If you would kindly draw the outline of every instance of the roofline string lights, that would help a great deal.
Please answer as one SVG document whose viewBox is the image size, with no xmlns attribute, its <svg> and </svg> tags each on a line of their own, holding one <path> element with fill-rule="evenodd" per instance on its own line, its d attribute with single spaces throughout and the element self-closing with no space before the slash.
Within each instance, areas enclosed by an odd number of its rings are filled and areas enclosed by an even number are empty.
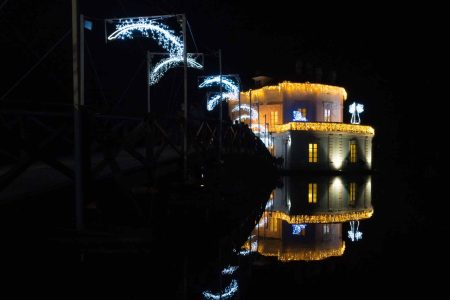
<svg viewBox="0 0 450 300">
<path fill-rule="evenodd" d="M 216 75 L 214 76 L 209 76 L 203 79 L 203 81 L 199 84 L 198 88 L 205 88 L 214 86 L 218 86 L 222 85 L 224 91 L 221 96 L 220 93 L 208 98 L 207 103 L 207 110 L 211 111 L 220 103 L 221 99 L 224 101 L 228 100 L 229 101 L 237 101 L 239 98 L 239 84 L 230 78 L 232 75 Z"/>
<path fill-rule="evenodd" d="M 291 122 L 286 124 L 278 125 L 273 125 L 273 132 L 280 133 L 290 131 L 311 131 L 334 132 L 342 132 L 360 134 L 364 134 L 375 135 L 374 127 L 362 125 L 352 124 L 339 123 L 325 122 Z"/>
</svg>

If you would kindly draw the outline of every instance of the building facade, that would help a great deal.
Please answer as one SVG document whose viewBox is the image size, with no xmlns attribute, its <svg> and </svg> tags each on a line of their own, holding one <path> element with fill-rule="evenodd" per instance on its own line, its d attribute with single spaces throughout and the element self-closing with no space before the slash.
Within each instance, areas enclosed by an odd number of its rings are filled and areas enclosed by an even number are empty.
<svg viewBox="0 0 450 300">
<path fill-rule="evenodd" d="M 241 110 L 241 121 L 250 125 L 255 132 L 265 132 L 267 141 L 270 132 L 270 143 L 266 143 L 273 152 L 274 156 L 283 158 L 283 165 L 286 170 L 319 170 L 323 171 L 368 170 L 372 169 L 372 139 L 374 135 L 374 129 L 369 126 L 343 123 L 344 102 L 347 98 L 347 94 L 344 88 L 320 84 L 283 82 L 275 86 L 267 86 L 262 88 L 240 93 L 240 104 L 252 108 L 253 115 L 247 115 Z M 239 109 L 234 109 L 239 103 L 234 101 L 230 110 L 232 119 L 237 119 Z"/>
<path fill-rule="evenodd" d="M 242 247 L 244 251 L 257 252 L 263 256 L 275 256 L 279 261 L 320 260 L 333 256 L 342 256 L 345 250 L 345 235 L 349 241 L 356 241 L 362 239 L 362 232 L 353 230 L 352 224 L 371 218 L 374 212 L 372 205 L 371 190 L 371 176 L 357 176 L 356 174 L 352 177 L 332 176 L 300 177 L 284 177 L 282 188 L 275 189 L 267 203 L 264 212 L 247 240 Z"/>
</svg>

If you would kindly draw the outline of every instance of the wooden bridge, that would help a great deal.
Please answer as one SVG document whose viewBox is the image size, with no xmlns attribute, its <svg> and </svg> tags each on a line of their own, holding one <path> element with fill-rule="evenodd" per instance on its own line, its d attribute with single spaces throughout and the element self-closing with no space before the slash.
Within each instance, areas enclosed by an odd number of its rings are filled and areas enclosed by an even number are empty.
<svg viewBox="0 0 450 300">
<path fill-rule="evenodd" d="M 10 109 L 0 111 L 0 134 L 3 138 L 0 148 L 0 204 L 41 193 L 63 186 L 75 185 L 75 192 L 83 193 L 86 185 L 94 185 L 97 180 L 107 177 L 112 177 L 115 183 L 121 187 L 125 196 L 130 197 L 130 187 L 124 185 L 124 177 L 127 173 L 138 170 L 145 170 L 147 177 L 146 182 L 150 185 L 160 173 L 171 172 L 179 175 L 181 181 L 185 170 L 189 178 L 195 178 L 196 170 L 212 161 L 219 161 L 224 155 L 241 153 L 260 157 L 265 160 L 272 161 L 272 156 L 261 141 L 246 125 L 222 122 L 222 127 L 217 120 L 197 119 L 190 117 L 185 132 L 183 117 L 158 117 L 151 114 L 133 115 L 114 115 L 83 111 L 83 126 L 77 130 L 82 131 L 81 149 L 82 155 L 75 159 L 75 146 L 74 113 L 70 111 L 58 111 L 48 112 Z M 184 136 L 187 132 L 187 153 L 184 152 Z M 83 169 L 77 180 L 77 167 Z M 81 210 L 77 215 L 82 218 Z"/>
</svg>

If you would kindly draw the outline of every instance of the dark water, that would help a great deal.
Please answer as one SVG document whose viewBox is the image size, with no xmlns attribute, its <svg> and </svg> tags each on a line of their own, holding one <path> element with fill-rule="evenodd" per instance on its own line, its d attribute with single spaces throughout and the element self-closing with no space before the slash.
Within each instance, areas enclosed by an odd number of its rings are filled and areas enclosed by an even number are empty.
<svg viewBox="0 0 450 300">
<path fill-rule="evenodd" d="M 235 269 L 233 274 L 220 275 L 218 270 L 215 280 L 203 287 L 207 292 L 205 299 L 217 299 L 220 294 L 227 299 L 288 299 L 302 295 L 345 297 L 353 295 L 385 295 L 387 290 L 397 293 L 410 294 L 418 291 L 435 292 L 430 287 L 438 286 L 436 281 L 424 279 L 424 273 L 430 272 L 436 265 L 430 261 L 434 250 L 426 240 L 426 236 L 433 236 L 432 226 L 423 207 L 421 185 L 416 185 L 410 174 L 391 170 L 390 174 L 367 176 L 361 175 L 284 177 L 280 188 L 275 189 L 266 203 L 262 215 L 255 220 L 255 225 L 247 239 L 236 251 L 235 260 L 223 264 L 223 268 Z"/>
<path fill-rule="evenodd" d="M 97 202 L 103 227 L 98 229 L 91 223 L 91 229 L 82 236 L 62 230 L 57 220 L 61 218 L 60 198 L 55 197 L 50 208 L 40 209 L 44 202 L 36 202 L 14 213 L 3 212 L 3 232 L 14 233 L 14 239 L 4 235 L 1 263 L 5 270 L 22 270 L 19 277 L 22 282 L 39 284 L 41 293 L 55 295 L 55 290 L 46 283 L 51 282 L 66 289 L 64 297 L 78 295 L 83 298 L 93 294 L 114 299 L 145 299 L 164 294 L 163 299 L 218 299 L 222 293 L 222 299 L 288 299 L 302 295 L 315 295 L 319 297 L 376 294 L 382 296 L 389 290 L 406 295 L 420 291 L 433 292 L 439 285 L 437 280 L 425 281 L 427 274 L 432 278 L 441 258 L 436 253 L 436 225 L 430 216 L 437 215 L 436 210 L 429 202 L 437 199 L 430 188 L 434 181 L 433 177 L 393 169 L 388 172 L 377 172 L 373 175 L 317 176 L 288 176 L 280 178 L 277 188 L 272 190 L 270 182 L 263 182 L 244 172 L 236 173 L 233 179 L 224 181 L 220 174 L 204 185 L 175 192 L 166 191 L 150 199 L 140 199 L 151 203 L 147 223 L 136 222 L 134 228 L 125 225 L 136 219 L 130 208 L 119 202 L 113 204 L 115 213 L 126 219 L 114 222 L 106 203 L 113 202 L 109 195 Z M 14 219 L 17 227 L 12 228 L 9 219 Z M 221 274 L 227 267 L 232 274 Z"/>
</svg>

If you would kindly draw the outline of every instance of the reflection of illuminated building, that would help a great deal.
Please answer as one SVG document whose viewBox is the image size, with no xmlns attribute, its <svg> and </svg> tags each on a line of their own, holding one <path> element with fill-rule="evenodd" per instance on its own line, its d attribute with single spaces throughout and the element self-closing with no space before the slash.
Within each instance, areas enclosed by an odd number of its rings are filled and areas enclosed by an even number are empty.
<svg viewBox="0 0 450 300">
<path fill-rule="evenodd" d="M 249 105 L 259 112 L 257 120 L 252 120 L 252 128 L 267 128 L 273 138 L 273 143 L 266 143 L 273 147 L 274 155 L 284 159 L 284 165 L 285 169 L 326 170 L 370 170 L 372 165 L 372 139 L 374 135 L 374 129 L 369 126 L 343 123 L 344 102 L 348 96 L 344 88 L 321 84 L 284 82 L 277 85 L 263 87 L 259 89 L 240 93 L 241 105 Z M 232 120 L 236 119 L 238 102 L 230 103 L 230 112 Z M 251 120 L 244 120 L 246 124 Z M 255 127 L 255 123 L 260 125 Z"/>
<path fill-rule="evenodd" d="M 276 189 L 269 201 L 271 205 L 267 205 L 265 210 L 260 219 L 243 248 L 250 251 L 257 252 L 264 256 L 275 256 L 280 261 L 303 260 L 319 260 L 329 257 L 342 255 L 345 250 L 345 243 L 343 239 L 343 228 L 342 223 L 357 221 L 370 218 L 374 212 L 371 203 L 371 177 L 349 178 L 335 177 L 293 178 L 285 178 L 283 189 Z M 362 232 L 353 230 L 353 234 L 361 238 Z"/>
</svg>

